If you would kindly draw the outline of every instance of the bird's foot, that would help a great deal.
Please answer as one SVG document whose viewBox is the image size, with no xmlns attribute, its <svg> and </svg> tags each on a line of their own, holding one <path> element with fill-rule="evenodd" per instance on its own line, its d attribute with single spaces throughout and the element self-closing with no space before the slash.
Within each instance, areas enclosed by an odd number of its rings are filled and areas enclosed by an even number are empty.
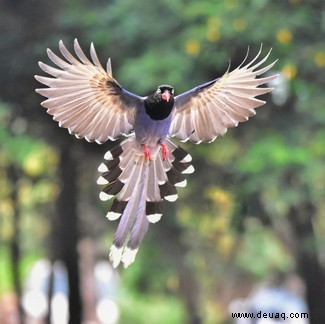
<svg viewBox="0 0 325 324">
<path fill-rule="evenodd" d="M 164 144 L 160 143 L 159 146 L 161 146 L 162 150 L 162 155 L 164 160 L 168 160 L 169 156 L 169 152 L 167 146 Z"/>
<path fill-rule="evenodd" d="M 145 161 L 147 161 L 151 160 L 151 154 L 149 149 L 147 145 L 145 144 L 141 144 L 141 147 L 142 145 L 144 151 Z"/>
</svg>

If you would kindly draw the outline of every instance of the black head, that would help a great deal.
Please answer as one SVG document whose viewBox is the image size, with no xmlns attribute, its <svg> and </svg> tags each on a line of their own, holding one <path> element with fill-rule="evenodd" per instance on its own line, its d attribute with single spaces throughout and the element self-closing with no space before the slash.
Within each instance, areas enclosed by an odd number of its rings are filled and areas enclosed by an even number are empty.
<svg viewBox="0 0 325 324">
<path fill-rule="evenodd" d="M 174 89 L 172 86 L 168 85 L 164 84 L 166 85 L 162 85 L 158 86 L 156 93 L 159 94 L 157 95 L 162 97 L 160 98 L 168 103 L 171 98 L 173 101 Z"/>
<path fill-rule="evenodd" d="M 174 105 L 174 90 L 172 86 L 164 84 L 159 86 L 156 91 L 145 100 L 145 105 L 147 114 L 154 120 L 160 120 L 164 119 L 168 117 Z"/>
</svg>

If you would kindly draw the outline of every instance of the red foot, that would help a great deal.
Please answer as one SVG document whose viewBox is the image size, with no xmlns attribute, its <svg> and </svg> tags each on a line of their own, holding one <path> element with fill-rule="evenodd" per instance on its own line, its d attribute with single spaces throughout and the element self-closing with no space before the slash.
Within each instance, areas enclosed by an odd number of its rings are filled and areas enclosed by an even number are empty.
<svg viewBox="0 0 325 324">
<path fill-rule="evenodd" d="M 169 156 L 169 152 L 167 146 L 164 144 L 159 144 L 160 147 L 161 145 L 162 151 L 162 155 L 164 160 L 168 160 Z"/>
<path fill-rule="evenodd" d="M 147 145 L 145 144 L 141 144 L 141 146 L 142 146 L 144 150 L 145 160 L 148 161 L 151 159 L 151 154 L 149 149 Z"/>
</svg>

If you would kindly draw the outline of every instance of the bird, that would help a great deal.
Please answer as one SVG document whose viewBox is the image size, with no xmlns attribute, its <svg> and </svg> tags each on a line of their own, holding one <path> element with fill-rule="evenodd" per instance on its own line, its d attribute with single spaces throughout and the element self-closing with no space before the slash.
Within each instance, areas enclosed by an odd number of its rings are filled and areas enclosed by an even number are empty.
<svg viewBox="0 0 325 324">
<path fill-rule="evenodd" d="M 120 219 L 113 240 L 109 255 L 112 266 L 116 269 L 121 262 L 125 268 L 134 262 L 139 246 L 148 230 L 149 224 L 158 222 L 162 216 L 162 200 L 175 201 L 178 197 L 176 188 L 187 186 L 186 175 L 193 172 L 192 157 L 179 145 L 172 141 L 173 136 L 183 142 L 189 141 L 198 144 L 202 142 L 210 143 L 227 132 L 228 128 L 236 127 L 238 123 L 246 121 L 256 113 L 255 109 L 266 102 L 255 97 L 271 92 L 271 87 L 259 87 L 271 83 L 278 75 L 263 75 L 272 68 L 276 61 L 264 66 L 270 55 L 271 49 L 261 60 L 262 45 L 255 57 L 248 63 L 248 50 L 244 60 L 238 67 L 230 71 L 230 65 L 223 75 L 183 93 L 175 95 L 173 86 L 162 84 L 152 93 L 147 96 L 139 96 L 127 90 L 113 77 L 111 59 L 107 61 L 106 69 L 101 65 L 93 43 L 90 44 L 90 59 L 86 55 L 75 38 L 73 45 L 75 56 L 70 52 L 60 39 L 59 44 L 60 57 L 48 48 L 46 53 L 55 67 L 39 61 L 39 66 L 48 76 L 35 75 L 36 80 L 47 87 L 34 90 L 39 94 L 47 98 L 41 104 L 59 125 L 77 137 L 101 144 L 124 136 L 123 140 L 105 154 L 103 163 L 97 168 L 100 173 L 97 183 L 102 186 L 99 197 L 103 201 L 114 200 L 106 216 L 111 221 Z"/>
</svg>

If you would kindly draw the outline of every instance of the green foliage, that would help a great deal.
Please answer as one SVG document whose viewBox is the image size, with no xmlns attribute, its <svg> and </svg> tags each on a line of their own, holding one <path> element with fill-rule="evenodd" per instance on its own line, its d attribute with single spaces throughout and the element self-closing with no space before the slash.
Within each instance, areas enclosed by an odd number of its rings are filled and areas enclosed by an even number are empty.
<svg viewBox="0 0 325 324">
<path fill-rule="evenodd" d="M 265 228 L 254 219 L 250 219 L 246 224 L 247 231 L 241 247 L 241 252 L 236 261 L 241 268 L 262 279 L 266 276 L 270 278 L 275 271 L 287 272 L 293 268 L 293 260 L 288 254 L 285 248 L 271 230 Z"/>
<path fill-rule="evenodd" d="M 15 164 L 26 172 L 29 176 L 38 176 L 50 172 L 52 172 L 57 163 L 57 158 L 55 152 L 43 141 L 21 133 L 20 129 L 16 130 L 15 123 L 12 123 L 11 130 L 5 123 L 11 118 L 10 113 L 10 107 L 0 102 L 0 137 L 2 145 L 0 154 L 2 165 L 3 167 L 11 163 Z M 23 125 L 26 122 L 21 121 Z M 19 123 L 19 118 L 17 118 L 17 119 Z"/>
<path fill-rule="evenodd" d="M 171 296 L 167 298 L 163 295 L 150 294 L 150 297 L 145 295 L 137 294 L 132 291 L 126 291 L 119 297 L 119 305 L 121 309 L 121 314 L 120 323 L 123 324 L 131 323 L 140 324 L 163 324 L 167 322 L 177 324 L 186 322 L 185 318 L 186 318 L 183 307 L 178 298 Z"/>
<path fill-rule="evenodd" d="M 313 157 L 307 149 L 296 143 L 291 143 L 281 134 L 267 133 L 264 137 L 254 142 L 246 153 L 242 158 L 238 166 L 241 172 L 255 174 L 271 172 L 281 173 L 285 169 L 304 166 L 308 163 L 310 163 Z"/>
<path fill-rule="evenodd" d="M 14 222 L 15 216 L 19 215 L 19 222 L 22 259 L 20 263 L 20 271 L 25 280 L 26 270 L 44 251 L 43 243 L 49 232 L 48 213 L 44 213 L 45 209 L 50 210 L 49 205 L 55 199 L 57 192 L 57 185 L 53 178 L 56 172 L 57 158 L 55 151 L 43 141 L 21 132 L 17 126 L 26 124 L 18 117 L 16 121 L 9 122 L 13 117 L 10 110 L 11 106 L 0 103 L 0 139 L 1 143 L 0 152 L 0 238 L 2 248 L 0 252 L 1 256 L 0 283 L 0 293 L 12 289 L 11 284 L 12 278 L 10 268 L 10 254 L 8 247 L 16 235 Z"/>
<path fill-rule="evenodd" d="M 0 296 L 4 293 L 8 291 L 12 291 L 13 290 L 11 272 L 7 270 L 11 269 L 10 268 L 10 260 L 9 249 L 5 249 L 3 247 L 0 251 L 0 256 L 2 261 L 0 265 Z"/>
<path fill-rule="evenodd" d="M 13 290 L 12 281 L 12 275 L 10 257 L 10 249 L 2 245 L 0 249 L 0 257 L 1 261 L 0 266 L 0 298 L 4 294 Z M 20 261 L 20 265 L 19 269 L 21 274 L 22 281 L 25 281 L 30 270 L 33 264 L 43 256 L 39 251 L 33 250 L 35 251 L 31 251 L 23 257 Z"/>
</svg>

